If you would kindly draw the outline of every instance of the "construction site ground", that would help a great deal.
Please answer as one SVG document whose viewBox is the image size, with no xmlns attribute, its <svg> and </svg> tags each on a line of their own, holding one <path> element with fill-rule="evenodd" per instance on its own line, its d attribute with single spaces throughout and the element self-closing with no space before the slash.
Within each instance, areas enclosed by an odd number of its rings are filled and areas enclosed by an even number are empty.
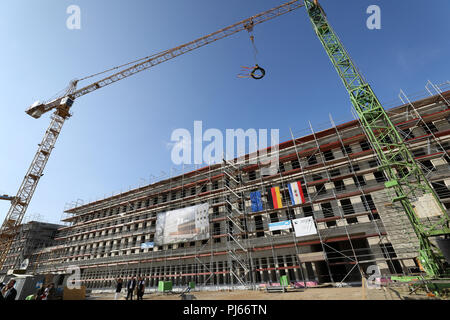
<svg viewBox="0 0 450 320">
<path fill-rule="evenodd" d="M 297 292 L 283 292 L 270 293 L 263 291 L 201 291 L 196 291 L 189 293 L 194 295 L 196 300 L 402 300 L 407 293 L 399 290 L 390 288 L 370 289 L 358 287 L 352 287 L 348 288 L 310 288 L 306 290 Z M 145 293 L 143 300 L 181 300 L 180 293 Z M 91 300 L 114 300 L 114 293 L 94 293 L 88 298 Z M 118 300 L 126 300 L 123 294 Z M 415 297 L 420 298 L 420 296 Z"/>
</svg>

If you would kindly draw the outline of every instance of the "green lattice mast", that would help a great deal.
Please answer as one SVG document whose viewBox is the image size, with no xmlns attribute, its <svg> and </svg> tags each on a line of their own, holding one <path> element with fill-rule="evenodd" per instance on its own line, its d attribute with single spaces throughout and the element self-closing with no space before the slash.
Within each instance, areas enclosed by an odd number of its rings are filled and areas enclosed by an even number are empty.
<svg viewBox="0 0 450 320">
<path fill-rule="evenodd" d="M 339 39 L 329 24 L 323 10 L 319 4 L 314 3 L 318 1 L 304 0 L 307 10 L 315 31 L 337 71 L 349 94 L 352 103 L 360 119 L 363 128 L 381 164 L 381 168 L 390 180 L 384 184 L 392 192 L 392 202 L 400 202 L 411 223 L 420 243 L 419 258 L 424 269 L 429 276 L 435 277 L 444 274 L 441 252 L 430 242 L 429 237 L 450 234 L 450 230 L 448 225 L 450 220 L 445 209 L 411 153 L 407 147 L 368 83 L 364 80 Z M 420 222 L 412 204 L 412 200 L 429 193 L 437 203 L 442 215 L 437 223 L 427 226 Z"/>
</svg>

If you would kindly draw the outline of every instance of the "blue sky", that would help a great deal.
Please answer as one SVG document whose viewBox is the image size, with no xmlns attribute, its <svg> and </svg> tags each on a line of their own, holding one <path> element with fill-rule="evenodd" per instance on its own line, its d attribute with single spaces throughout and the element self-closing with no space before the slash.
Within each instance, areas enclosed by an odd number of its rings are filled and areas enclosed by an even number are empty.
<svg viewBox="0 0 450 320">
<path fill-rule="evenodd" d="M 280 129 L 281 140 L 288 139 L 290 127 L 297 133 L 307 127 L 309 121 L 319 128 L 327 121 L 329 112 L 339 122 L 352 119 L 350 103 L 346 92 L 312 29 L 306 13 L 303 8 L 255 27 L 254 35 L 259 52 L 258 61 L 267 71 L 266 77 L 260 81 L 237 79 L 241 66 L 251 66 L 254 62 L 248 33 L 242 32 L 160 65 L 133 77 L 97 91 L 77 100 L 72 110 L 74 114 L 66 123 L 28 210 L 27 215 L 39 214 L 49 221 L 58 222 L 66 203 L 79 199 L 90 201 L 148 181 L 151 174 L 159 176 L 161 171 L 169 172 L 171 167 L 171 151 L 168 147 L 172 130 L 184 127 L 192 132 L 194 120 L 202 120 L 205 129 L 254 128 Z M 0 112 L 1 155 L 0 160 L 0 193 L 15 194 L 49 123 L 49 114 L 37 120 L 25 115 L 24 110 L 36 100 L 45 100 L 64 88 L 71 79 L 78 78 L 185 43 L 283 3 L 275 0 L 192 0 L 72 0 L 8 1 L 0 3 L 0 36 L 2 43 L 0 54 Z M 450 11 L 450 2 L 446 0 L 422 1 L 408 0 L 321 0 L 330 22 L 382 102 L 393 102 L 401 88 L 408 93 L 423 91 L 427 79 L 439 83 L 449 80 L 448 55 L 450 51 L 448 15 Z M 378 4 L 382 11 L 382 30 L 366 29 L 367 6 Z M 66 29 L 67 7 L 73 3 L 81 8 L 81 30 Z M 3 201 L 0 205 L 0 218 L 3 219 L 10 205 Z"/>
</svg>

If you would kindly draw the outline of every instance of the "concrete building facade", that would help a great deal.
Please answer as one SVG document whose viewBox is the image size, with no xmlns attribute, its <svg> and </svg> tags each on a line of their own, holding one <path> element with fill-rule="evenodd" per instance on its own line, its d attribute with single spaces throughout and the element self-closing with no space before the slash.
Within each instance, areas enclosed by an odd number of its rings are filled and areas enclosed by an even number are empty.
<svg viewBox="0 0 450 320">
<path fill-rule="evenodd" d="M 383 183 L 387 180 L 357 119 L 293 139 L 279 144 L 279 164 L 277 170 L 268 175 L 259 161 L 255 164 L 228 162 L 209 166 L 101 200 L 67 210 L 69 226 L 60 227 L 52 247 L 31 253 L 37 272 L 64 272 L 68 266 L 78 266 L 81 270 L 82 281 L 89 289 L 110 288 L 117 277 L 142 276 L 147 278 L 148 286 L 156 288 L 159 280 L 172 281 L 175 286 L 185 286 L 192 281 L 204 286 L 255 285 L 260 283 L 279 282 L 281 276 L 287 275 L 291 282 L 314 281 L 319 283 L 360 281 L 361 275 L 375 265 L 381 275 L 411 273 L 420 270 L 417 262 L 418 240 L 404 212 L 392 203 Z M 450 112 L 449 108 L 450 90 L 440 94 L 390 109 L 388 113 L 423 169 L 446 208 L 450 209 Z M 209 203 L 210 238 L 203 240 L 160 245 L 154 241 L 158 213 Z M 293 228 L 273 231 L 269 227 L 270 223 L 292 220 L 312 216 L 318 233 L 297 238 Z M 305 203 L 293 205 L 287 184 L 300 181 L 305 199 Z M 280 187 L 282 207 L 276 208 L 269 202 L 271 187 Z M 261 193 L 263 210 L 253 211 L 250 194 L 256 191 Z M 258 158 L 257 154 L 247 156 L 247 160 Z"/>
</svg>

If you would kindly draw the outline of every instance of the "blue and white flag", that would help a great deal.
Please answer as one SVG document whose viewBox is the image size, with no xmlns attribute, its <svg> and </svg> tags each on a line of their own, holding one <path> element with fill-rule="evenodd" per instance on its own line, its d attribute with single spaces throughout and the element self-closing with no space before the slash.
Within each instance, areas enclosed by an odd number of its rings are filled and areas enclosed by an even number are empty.
<svg viewBox="0 0 450 320">
<path fill-rule="evenodd" d="M 298 180 L 297 182 L 291 183 L 288 184 L 288 187 L 292 204 L 293 205 L 301 204 L 305 203 L 305 199 L 302 188 L 301 184 Z"/>
</svg>

